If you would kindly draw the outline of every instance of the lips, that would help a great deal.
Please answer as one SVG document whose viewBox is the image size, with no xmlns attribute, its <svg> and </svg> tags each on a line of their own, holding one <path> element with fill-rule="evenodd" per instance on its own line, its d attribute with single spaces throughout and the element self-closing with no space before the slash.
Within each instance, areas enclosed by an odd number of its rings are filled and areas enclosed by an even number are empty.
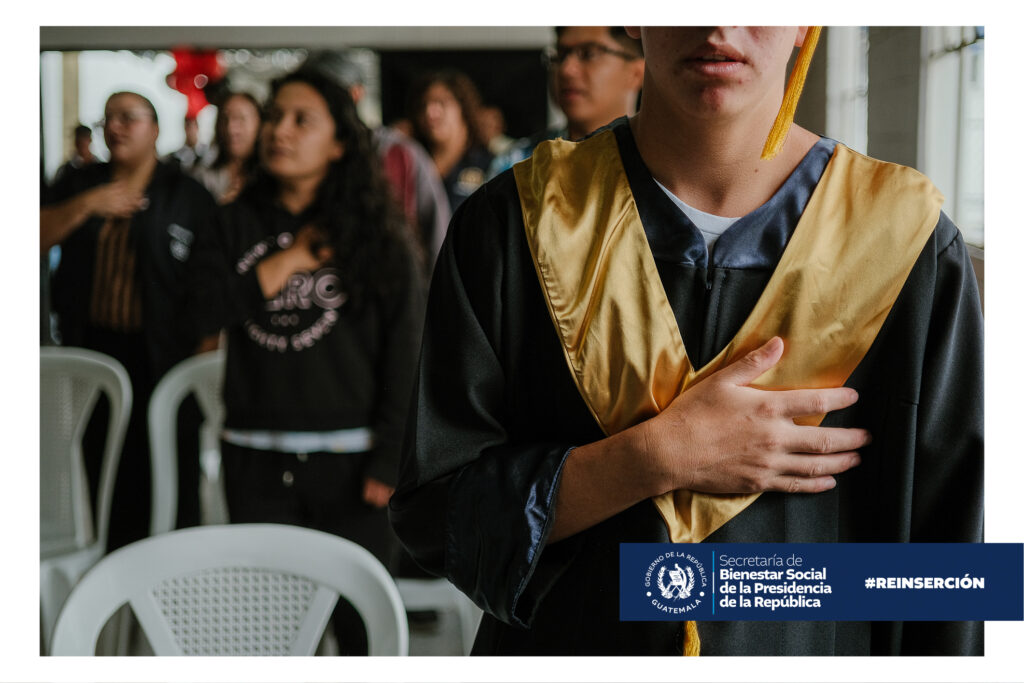
<svg viewBox="0 0 1024 683">
<path fill-rule="evenodd" d="M 702 76 L 719 78 L 739 75 L 747 64 L 743 55 L 728 45 L 716 45 L 709 43 L 704 43 L 685 58 L 685 63 L 689 70 Z"/>
<path fill-rule="evenodd" d="M 559 90 L 560 99 L 567 100 L 575 99 L 584 97 L 585 93 L 584 90 L 577 88 L 563 88 Z"/>
<path fill-rule="evenodd" d="M 746 63 L 743 55 L 729 45 L 717 45 L 710 43 L 704 43 L 695 50 L 687 57 L 687 61 L 706 62 L 720 63 L 721 62 L 735 62 Z"/>
</svg>

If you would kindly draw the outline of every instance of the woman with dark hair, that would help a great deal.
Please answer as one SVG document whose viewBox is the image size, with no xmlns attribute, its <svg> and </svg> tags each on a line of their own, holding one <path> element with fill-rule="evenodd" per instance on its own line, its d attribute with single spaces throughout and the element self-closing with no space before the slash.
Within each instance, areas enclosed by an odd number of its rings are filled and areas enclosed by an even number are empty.
<svg viewBox="0 0 1024 683">
<path fill-rule="evenodd" d="M 228 510 L 232 522 L 280 522 L 319 529 L 360 542 L 388 566 L 395 546 L 385 511 L 393 489 L 418 352 L 423 299 L 419 272 L 378 167 L 369 132 L 359 120 L 348 92 L 319 72 L 299 71 L 275 81 L 260 132 L 260 168 L 235 202 L 220 208 L 218 224 L 197 247 L 192 286 L 195 309 L 203 335 L 227 328 L 227 364 L 223 392 L 226 410 L 221 453 Z"/>
<path fill-rule="evenodd" d="M 452 211 L 486 180 L 488 168 L 493 158 L 481 136 L 478 123 L 478 112 L 481 107 L 481 97 L 468 75 L 452 70 L 445 70 L 423 76 L 412 89 L 409 107 L 414 136 L 430 153 L 444 182 Z"/>
<path fill-rule="evenodd" d="M 193 174 L 214 196 L 220 204 L 227 204 L 234 200 L 246 183 L 254 174 L 258 166 L 257 143 L 261 119 L 260 103 L 250 94 L 243 92 L 228 92 L 218 107 L 214 139 L 216 147 L 216 154 L 211 163 L 197 165 Z"/>
</svg>

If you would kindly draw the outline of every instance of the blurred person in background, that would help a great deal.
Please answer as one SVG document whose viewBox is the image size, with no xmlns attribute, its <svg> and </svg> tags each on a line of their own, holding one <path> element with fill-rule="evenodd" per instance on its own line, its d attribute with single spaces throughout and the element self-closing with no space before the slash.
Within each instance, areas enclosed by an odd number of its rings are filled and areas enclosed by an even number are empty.
<svg viewBox="0 0 1024 683">
<path fill-rule="evenodd" d="M 100 160 L 91 151 L 92 129 L 80 123 L 72 131 L 73 152 L 69 160 L 60 166 L 54 175 L 52 182 L 47 183 L 41 164 L 40 204 L 48 203 L 52 185 L 60 184 L 61 180 L 68 172 L 88 166 Z M 41 343 L 47 345 L 56 343 L 59 337 L 55 330 L 51 317 L 50 300 L 50 273 L 56 269 L 60 256 L 60 249 L 58 247 L 42 251 L 40 265 L 40 281 Z"/>
<path fill-rule="evenodd" d="M 219 204 L 229 203 L 236 198 L 244 185 L 252 176 L 258 164 L 257 143 L 261 116 L 259 103 L 251 94 L 240 92 L 226 94 L 219 107 L 215 128 L 215 146 L 207 157 L 208 161 L 194 166 L 192 173 L 213 195 Z"/>
<path fill-rule="evenodd" d="M 52 307 L 57 316 L 61 344 L 97 350 L 123 363 L 132 380 L 133 408 L 116 481 L 108 538 L 111 550 L 148 535 L 151 486 L 146 414 L 150 393 L 164 373 L 195 350 L 198 340 L 191 330 L 185 299 L 185 269 L 198 233 L 207 225 L 216 206 L 208 191 L 173 165 L 157 161 L 156 146 L 159 130 L 156 110 L 148 98 L 133 92 L 117 92 L 107 99 L 101 124 L 111 161 L 68 170 L 52 187 L 40 212 L 40 237 L 42 252 L 59 243 L 62 253 L 52 284 Z M 180 441 L 178 527 L 198 524 L 198 454 L 189 452 L 190 439 Z M 105 401 L 94 412 L 83 443 L 93 501 L 96 494 L 107 419 Z M 187 401 L 180 415 L 181 439 L 198 423 L 198 407 Z"/>
<path fill-rule="evenodd" d="M 176 164 L 184 171 L 190 171 L 208 152 L 208 145 L 200 141 L 198 120 L 193 116 L 186 116 L 183 123 L 185 142 L 183 146 L 168 156 L 167 161 Z"/>
<path fill-rule="evenodd" d="M 628 35 L 623 27 L 556 27 L 556 45 L 547 50 L 544 55 L 549 74 L 550 94 L 566 118 L 566 126 L 549 129 L 518 141 L 495 160 L 490 169 L 492 177 L 531 155 L 536 145 L 545 140 L 557 138 L 578 140 L 619 118 L 635 113 L 644 74 L 645 65 L 641 43 Z"/>
<path fill-rule="evenodd" d="M 481 132 L 481 136 L 490 153 L 495 156 L 505 153 L 516 141 L 505 134 L 506 126 L 504 114 L 498 106 L 492 105 L 487 105 L 480 108 L 478 112 L 478 125 Z"/>
<path fill-rule="evenodd" d="M 482 139 L 478 122 L 478 111 L 481 105 L 481 99 L 476 87 L 468 76 L 456 70 L 444 70 L 422 76 L 410 91 L 410 115 L 415 137 L 429 152 L 443 180 L 452 212 L 485 181 L 488 168 L 493 158 Z"/>
<path fill-rule="evenodd" d="M 451 214 L 447 193 L 433 161 L 421 144 L 399 126 L 381 126 L 373 132 L 373 137 L 382 166 L 395 200 L 401 208 L 409 229 L 415 237 L 424 271 L 428 277 L 445 235 Z M 347 90 L 358 107 L 366 94 L 366 74 L 363 66 L 344 52 L 323 50 L 311 53 L 302 68 L 315 69 L 333 78 Z"/>
<path fill-rule="evenodd" d="M 190 289 L 199 328 L 206 336 L 227 329 L 227 362 L 223 392 L 226 414 L 221 453 L 229 518 L 233 523 L 270 522 L 309 527 L 348 538 L 369 549 L 386 567 L 391 564 L 396 542 L 388 526 L 386 506 L 393 491 L 419 345 L 423 300 L 421 278 L 412 249 L 381 173 L 369 131 L 358 118 L 351 96 L 333 79 L 315 70 L 300 70 L 275 81 L 260 132 L 260 169 L 235 202 L 221 207 L 215 225 L 197 244 Z M 334 615 L 342 653 L 366 653 L 355 611 L 343 604 Z"/>
<path fill-rule="evenodd" d="M 82 168 L 99 161 L 92 152 L 91 148 L 92 136 L 92 129 L 80 123 L 73 131 L 73 152 L 71 158 L 57 170 L 52 183 L 56 184 L 69 170 Z"/>
</svg>

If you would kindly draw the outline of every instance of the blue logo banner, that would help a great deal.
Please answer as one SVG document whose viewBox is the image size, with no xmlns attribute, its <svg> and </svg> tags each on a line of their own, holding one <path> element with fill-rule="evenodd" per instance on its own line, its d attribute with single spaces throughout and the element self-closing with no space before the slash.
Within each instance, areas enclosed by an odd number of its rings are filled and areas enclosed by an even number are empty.
<svg viewBox="0 0 1024 683">
<path fill-rule="evenodd" d="M 671 544 L 625 543 L 620 544 L 620 619 L 625 621 L 686 620 L 805 620 L 809 621 L 1024 620 L 1024 544 L 836 543 L 778 544 Z"/>
</svg>

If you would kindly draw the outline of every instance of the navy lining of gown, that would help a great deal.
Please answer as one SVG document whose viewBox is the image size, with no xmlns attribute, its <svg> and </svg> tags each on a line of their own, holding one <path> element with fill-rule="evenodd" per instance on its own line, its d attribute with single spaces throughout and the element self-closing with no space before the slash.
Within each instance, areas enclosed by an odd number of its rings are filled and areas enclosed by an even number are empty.
<svg viewBox="0 0 1024 683">
<path fill-rule="evenodd" d="M 822 136 L 808 152 L 777 192 L 765 203 L 730 226 L 717 241 L 711 259 L 713 268 L 754 269 L 774 269 L 831 157 L 837 141 Z M 639 153 L 627 119 L 623 116 L 610 126 L 616 136 L 623 164 L 649 244 L 656 259 L 681 265 L 708 266 L 708 253 L 704 238 L 692 222 L 656 184 Z"/>
</svg>

